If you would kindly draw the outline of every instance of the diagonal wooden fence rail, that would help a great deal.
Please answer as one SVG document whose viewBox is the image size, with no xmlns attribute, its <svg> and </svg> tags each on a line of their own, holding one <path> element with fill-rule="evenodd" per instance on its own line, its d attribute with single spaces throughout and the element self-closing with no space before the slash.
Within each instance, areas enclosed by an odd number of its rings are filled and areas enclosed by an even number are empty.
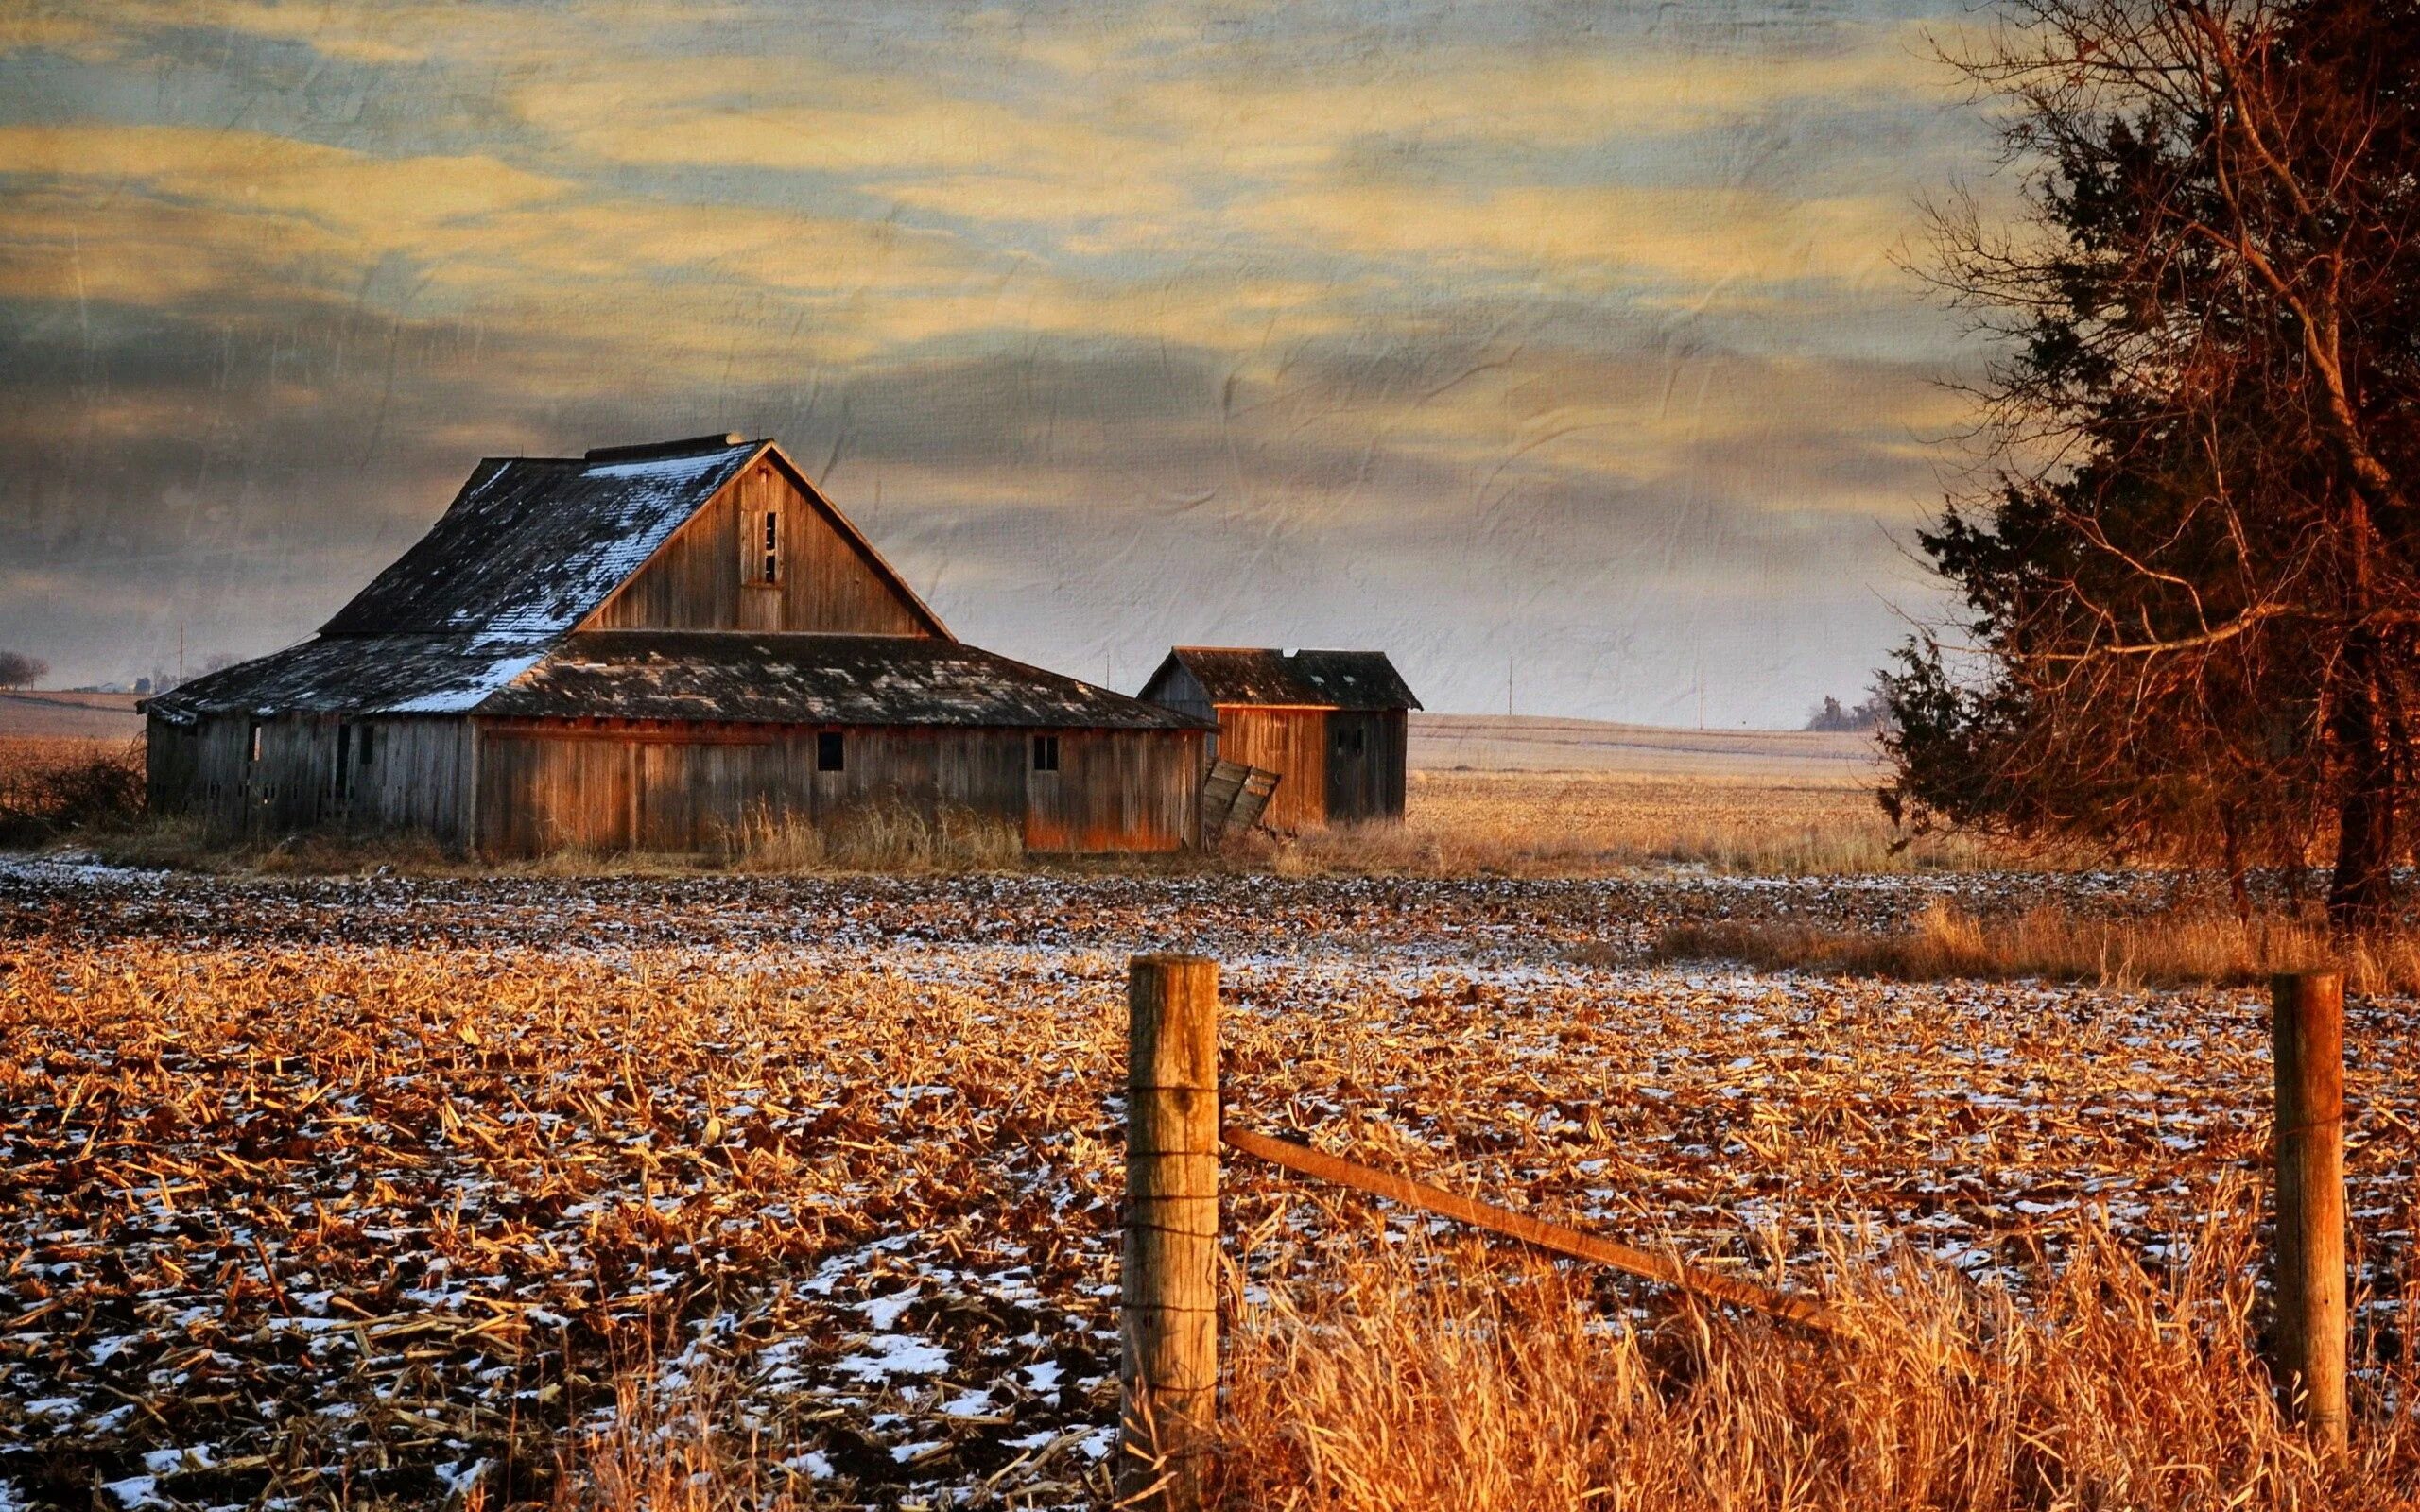
<svg viewBox="0 0 2420 1512">
<path fill-rule="evenodd" d="M 1747 1308 L 1841 1340 L 1853 1336 L 1839 1314 L 1817 1297 L 1766 1286 L 1493 1204 L 1219 1120 L 1216 962 L 1191 955 L 1139 955 L 1130 963 L 1127 1181 L 1121 1292 L 1121 1400 L 1117 1504 L 1167 1512 L 1198 1512 L 1203 1497 L 1217 1392 L 1218 1149 L 1222 1145 L 1305 1176 L 1330 1181 L 1717 1301 Z M 2276 1371 L 2285 1398 L 2323 1452 L 2342 1453 L 2345 1443 L 2345 1297 L 2342 1167 L 2342 979 L 2327 972 L 2275 979 L 2278 1215 Z"/>
<path fill-rule="evenodd" d="M 1547 1251 L 1599 1264 L 1715 1300 L 1746 1308 L 1837 1337 L 1847 1332 L 1843 1322 L 1819 1299 L 1715 1272 L 1688 1263 L 1473 1198 L 1275 1137 L 1229 1126 L 1219 1132 L 1225 1145 L 1304 1175 L 1343 1185 L 1527 1243 Z"/>
</svg>

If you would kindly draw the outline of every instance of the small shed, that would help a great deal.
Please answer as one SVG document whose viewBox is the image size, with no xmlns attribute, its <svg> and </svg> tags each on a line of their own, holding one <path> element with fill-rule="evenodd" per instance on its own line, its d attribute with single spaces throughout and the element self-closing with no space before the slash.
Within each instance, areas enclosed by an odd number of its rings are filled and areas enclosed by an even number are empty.
<svg viewBox="0 0 2420 1512">
<path fill-rule="evenodd" d="M 1263 817 L 1271 827 L 1289 831 L 1323 825 L 1401 817 L 1405 812 L 1408 711 L 1422 707 L 1384 652 L 1181 646 L 1173 648 L 1138 695 L 1145 700 L 1182 713 L 1217 720 L 1211 756 L 1278 773 L 1280 780 Z"/>
<path fill-rule="evenodd" d="M 1034 851 L 1167 851 L 1199 842 L 1198 788 L 1212 724 L 962 643 L 775 442 L 720 435 L 560 457 L 485 459 L 428 532 L 305 643 L 190 681 L 147 702 L 149 798 L 156 813 L 194 815 L 216 831 L 424 831 L 451 849 L 518 857 L 562 849 L 688 852 L 720 848 L 757 824 L 826 826 L 882 805 L 930 817 L 963 811 L 1014 833 Z"/>
</svg>

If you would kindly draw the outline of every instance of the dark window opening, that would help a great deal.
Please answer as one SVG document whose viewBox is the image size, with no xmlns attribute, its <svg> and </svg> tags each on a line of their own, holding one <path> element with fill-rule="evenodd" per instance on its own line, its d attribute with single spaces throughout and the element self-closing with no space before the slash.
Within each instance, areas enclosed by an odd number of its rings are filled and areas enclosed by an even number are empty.
<svg viewBox="0 0 2420 1512">
<path fill-rule="evenodd" d="M 375 733 L 375 727 L 363 726 L 360 730 L 356 747 L 358 765 L 367 767 L 372 760 L 373 737 Z"/>
<path fill-rule="evenodd" d="M 1363 756 L 1365 732 L 1358 729 L 1347 729 L 1337 731 L 1334 743 L 1336 754 L 1340 757 L 1357 758 Z"/>
<path fill-rule="evenodd" d="M 249 729 L 248 761 L 256 764 L 261 760 L 263 738 L 263 727 L 257 723 L 252 723 Z"/>
<path fill-rule="evenodd" d="M 838 731 L 822 731 L 817 736 L 817 771 L 821 772 L 838 772 L 844 769 L 844 746 L 842 733 Z"/>
<path fill-rule="evenodd" d="M 333 785 L 336 796 L 341 799 L 349 793 L 354 727 L 349 724 L 339 724 L 337 730 L 336 752 L 333 773 Z"/>
<path fill-rule="evenodd" d="M 1033 743 L 1033 770 L 1043 772 L 1057 772 L 1060 768 L 1060 737 L 1054 734 L 1035 736 Z"/>
<path fill-rule="evenodd" d="M 765 510 L 761 517 L 761 525 L 755 543 L 757 548 L 752 581 L 767 585 L 777 584 L 780 580 L 780 515 L 778 510 Z"/>
</svg>

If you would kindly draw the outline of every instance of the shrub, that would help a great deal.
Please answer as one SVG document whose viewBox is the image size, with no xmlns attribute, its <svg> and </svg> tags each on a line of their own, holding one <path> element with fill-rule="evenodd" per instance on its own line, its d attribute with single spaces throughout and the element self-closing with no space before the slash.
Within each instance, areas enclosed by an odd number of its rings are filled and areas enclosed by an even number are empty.
<svg viewBox="0 0 2420 1512">
<path fill-rule="evenodd" d="M 79 741 L 25 740 L 0 743 L 0 845 L 36 845 L 68 833 L 131 824 L 145 812 L 145 757 L 140 744 L 111 747 Z"/>
</svg>

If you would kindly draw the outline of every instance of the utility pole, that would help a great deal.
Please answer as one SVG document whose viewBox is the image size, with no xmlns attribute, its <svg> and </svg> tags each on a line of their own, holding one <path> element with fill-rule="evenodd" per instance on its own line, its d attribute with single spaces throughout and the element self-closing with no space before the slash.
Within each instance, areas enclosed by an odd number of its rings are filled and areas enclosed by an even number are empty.
<svg viewBox="0 0 2420 1512">
<path fill-rule="evenodd" d="M 185 626 L 181 622 L 179 626 L 177 664 L 178 670 L 178 682 L 181 687 L 185 679 L 185 655 L 184 651 L 185 634 Z"/>
<path fill-rule="evenodd" d="M 1508 655 L 1507 692 L 1506 711 L 1508 719 L 1514 716 L 1514 671 L 1517 658 Z"/>
</svg>

